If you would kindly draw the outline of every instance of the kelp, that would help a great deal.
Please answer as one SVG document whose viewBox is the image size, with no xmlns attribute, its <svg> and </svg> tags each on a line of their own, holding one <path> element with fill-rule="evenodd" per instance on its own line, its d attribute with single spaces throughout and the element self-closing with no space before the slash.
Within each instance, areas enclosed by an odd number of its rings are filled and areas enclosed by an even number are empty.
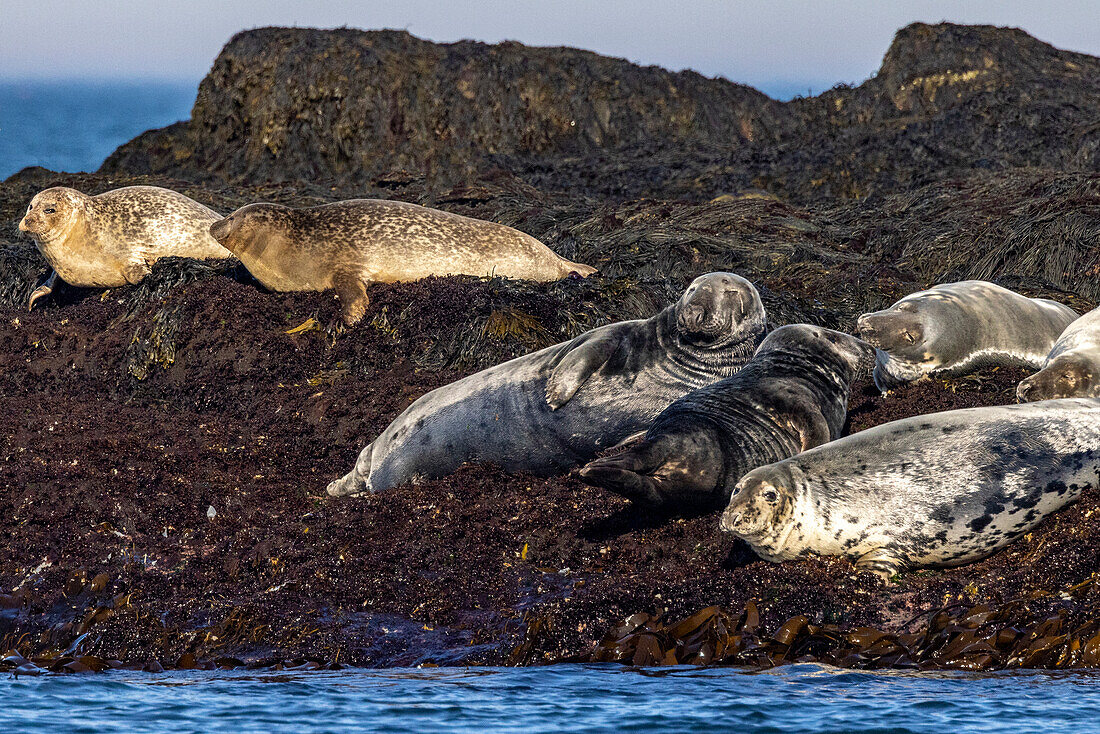
<svg viewBox="0 0 1100 734">
<path fill-rule="evenodd" d="M 1028 604 L 1050 595 L 1037 593 L 996 606 L 956 604 L 921 616 L 923 621 L 911 632 L 912 620 L 893 632 L 873 627 L 844 628 L 836 624 L 815 624 L 805 615 L 794 616 L 770 632 L 763 628 L 756 602 L 748 601 L 739 612 L 712 605 L 682 619 L 669 621 L 644 613 L 634 614 L 612 629 L 590 653 L 573 658 L 572 662 L 615 662 L 638 666 L 683 665 L 726 665 L 766 668 L 789 663 L 821 663 L 844 668 L 872 669 L 895 668 L 925 670 L 952 669 L 978 671 L 1029 668 L 1062 669 L 1100 666 L 1100 619 L 1094 617 L 1071 622 L 1073 616 L 1066 607 L 1033 611 Z M 1087 592 L 1097 583 L 1093 577 L 1058 594 L 1068 599 Z"/>
</svg>

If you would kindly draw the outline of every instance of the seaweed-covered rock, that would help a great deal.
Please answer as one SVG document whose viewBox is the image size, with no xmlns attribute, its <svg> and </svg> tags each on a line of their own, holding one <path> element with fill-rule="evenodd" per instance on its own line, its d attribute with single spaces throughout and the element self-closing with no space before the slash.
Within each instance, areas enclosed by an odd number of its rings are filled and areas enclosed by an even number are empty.
<svg viewBox="0 0 1100 734">
<path fill-rule="evenodd" d="M 454 184 L 500 166 L 542 189 L 618 198 L 645 196 L 706 198 L 760 188 L 801 203 L 900 191 L 950 175 L 1033 166 L 1095 171 L 1100 167 L 1100 59 L 1057 49 L 1014 28 L 917 23 L 899 30 L 877 74 L 857 87 L 838 87 L 818 96 L 781 104 L 748 87 L 687 72 L 675 73 L 573 49 L 478 43 L 432 44 L 403 32 L 266 28 L 240 33 L 227 44 L 200 86 L 190 121 L 143 134 L 114 153 L 102 166 L 102 174 L 155 173 L 201 181 L 216 177 L 236 183 L 300 180 L 360 183 L 394 170 Z"/>
<path fill-rule="evenodd" d="M 467 41 L 442 45 L 418 39 L 405 32 L 266 28 L 239 33 L 226 45 L 201 85 L 189 125 L 146 134 L 118 151 L 104 165 L 102 171 L 215 173 L 231 180 L 302 180 L 320 178 L 357 180 L 391 169 L 406 169 L 459 180 L 492 155 L 582 155 L 595 148 L 613 148 L 654 139 L 695 146 L 721 140 L 726 146 L 774 135 L 779 105 L 754 89 L 690 72 L 674 73 L 574 49 L 528 47 L 513 42 L 491 45 Z"/>
</svg>

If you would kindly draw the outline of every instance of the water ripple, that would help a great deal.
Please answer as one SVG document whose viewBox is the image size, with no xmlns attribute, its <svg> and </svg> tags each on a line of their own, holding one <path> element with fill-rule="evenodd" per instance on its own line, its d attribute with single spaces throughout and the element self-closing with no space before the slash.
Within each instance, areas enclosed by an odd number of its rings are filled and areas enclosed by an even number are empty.
<svg viewBox="0 0 1100 734">
<path fill-rule="evenodd" d="M 683 668 L 636 670 L 615 666 L 560 666 L 531 669 L 450 669 L 277 673 L 193 671 L 153 674 L 118 671 L 102 675 L 8 679 L 0 682 L 0 732 L 63 729 L 70 732 L 309 732 L 340 732 L 355 729 L 407 733 L 488 731 L 497 732 L 708 732 L 731 730 L 748 733 L 853 732 L 1015 732 L 1027 730 L 1097 731 L 1100 720 L 1100 676 L 1089 673 L 1048 673 L 980 674 L 840 671 L 817 665 L 798 665 L 765 672 Z"/>
</svg>

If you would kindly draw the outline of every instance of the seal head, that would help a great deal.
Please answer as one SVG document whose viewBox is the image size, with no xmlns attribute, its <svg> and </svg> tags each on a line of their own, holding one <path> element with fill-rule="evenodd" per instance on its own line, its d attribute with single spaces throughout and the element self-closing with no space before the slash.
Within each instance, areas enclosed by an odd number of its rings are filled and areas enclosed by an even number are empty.
<svg viewBox="0 0 1100 734">
<path fill-rule="evenodd" d="M 715 272 L 698 277 L 690 284 L 673 308 L 680 341 L 701 346 L 716 346 L 728 341 L 742 338 L 744 332 L 765 328 L 766 318 L 763 305 L 755 288 L 749 281 L 735 274 L 726 272 Z"/>
<path fill-rule="evenodd" d="M 876 349 L 876 364 L 873 375 L 876 385 L 883 391 L 916 379 L 943 364 L 943 358 L 928 347 L 935 341 L 940 329 L 926 310 L 922 311 L 915 300 L 904 300 L 887 309 L 862 315 L 857 322 L 857 334 Z"/>
<path fill-rule="evenodd" d="M 1028 402 L 1075 397 L 1095 398 L 1100 396 L 1100 363 L 1083 354 L 1071 352 L 1059 355 L 1053 359 L 1039 372 L 1021 381 L 1017 387 L 1017 397 L 1020 402 Z"/>
<path fill-rule="evenodd" d="M 243 253 L 250 252 L 260 253 L 270 246 L 273 239 L 277 241 L 277 235 L 285 220 L 285 212 L 292 211 L 287 207 L 270 203 L 254 203 L 240 208 L 227 216 L 210 224 L 210 235 L 221 245 L 239 258 Z"/>
<path fill-rule="evenodd" d="M 761 467 L 745 475 L 735 486 L 728 504 L 720 519 L 720 530 L 733 533 L 747 540 L 762 538 L 775 533 L 776 529 L 788 524 L 794 504 L 793 479 L 785 466 L 772 467 Z"/>
<path fill-rule="evenodd" d="M 89 197 L 76 190 L 65 187 L 55 187 L 41 191 L 33 197 L 24 216 L 19 223 L 18 229 L 32 239 L 44 251 L 52 245 L 63 241 L 76 232 L 88 208 Z"/>
</svg>

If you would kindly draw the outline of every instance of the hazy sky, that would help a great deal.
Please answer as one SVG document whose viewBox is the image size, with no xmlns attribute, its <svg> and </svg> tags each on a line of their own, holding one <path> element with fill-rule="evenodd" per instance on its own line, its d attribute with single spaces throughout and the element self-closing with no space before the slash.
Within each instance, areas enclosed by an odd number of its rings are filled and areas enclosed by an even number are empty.
<svg viewBox="0 0 1100 734">
<path fill-rule="evenodd" d="M 470 38 L 492 42 L 510 39 L 533 45 L 570 45 L 674 69 L 689 68 L 763 88 L 802 85 L 819 91 L 838 82 L 860 82 L 875 71 L 896 29 L 912 21 L 983 23 L 1017 26 L 1056 46 L 1100 55 L 1100 5 L 1094 0 L 1018 0 L 955 2 L 872 0 L 773 0 L 762 2 L 699 0 L 621 0 L 465 1 L 394 0 L 370 2 L 346 0 L 189 0 L 180 3 L 155 0 L 4 0 L 0 21 L 0 77 L 7 79 L 145 77 L 199 81 L 224 43 L 236 30 L 267 25 L 290 25 L 320 27 L 403 28 L 419 36 L 441 42 Z"/>
</svg>

